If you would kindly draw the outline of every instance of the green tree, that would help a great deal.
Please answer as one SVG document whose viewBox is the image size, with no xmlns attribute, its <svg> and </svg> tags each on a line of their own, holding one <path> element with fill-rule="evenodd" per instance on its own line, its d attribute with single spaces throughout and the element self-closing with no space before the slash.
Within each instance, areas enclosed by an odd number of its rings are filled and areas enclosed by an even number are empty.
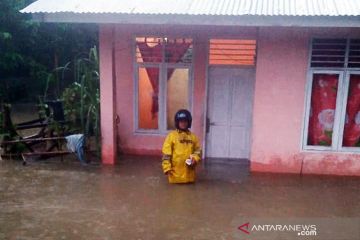
<svg viewBox="0 0 360 240">
<path fill-rule="evenodd" d="M 89 49 L 97 44 L 97 26 L 89 24 L 72 24 L 40 23 L 32 21 L 30 15 L 20 13 L 19 10 L 36 0 L 0 0 L 0 94 L 0 96 L 11 102 L 22 100 L 34 100 L 43 93 L 47 83 L 49 72 L 77 58 L 82 55 L 87 55 Z M 76 73 L 68 72 L 62 76 L 56 75 L 53 79 L 49 86 L 50 97 L 56 98 L 60 96 L 61 90 L 74 81 Z"/>
</svg>

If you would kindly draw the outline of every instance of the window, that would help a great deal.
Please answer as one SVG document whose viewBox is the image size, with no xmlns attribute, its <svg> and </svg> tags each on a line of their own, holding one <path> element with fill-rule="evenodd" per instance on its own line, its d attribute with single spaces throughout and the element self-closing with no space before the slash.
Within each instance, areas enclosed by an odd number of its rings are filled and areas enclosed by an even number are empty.
<svg viewBox="0 0 360 240">
<path fill-rule="evenodd" d="M 159 92 L 159 68 L 151 67 L 146 68 L 144 67 L 139 67 L 138 70 L 139 75 L 138 84 L 138 101 L 139 123 L 139 128 L 144 129 L 158 129 L 158 108 L 159 104 L 158 100 Z"/>
<path fill-rule="evenodd" d="M 346 112 L 344 124 L 344 131 L 342 145 L 344 147 L 360 147 L 360 74 L 350 74 L 348 77 L 348 88 L 347 95 Z"/>
<path fill-rule="evenodd" d="M 180 109 L 187 109 L 189 106 L 189 87 L 188 89 L 189 83 L 189 69 L 185 68 L 180 69 L 180 68 L 174 69 L 176 68 L 169 68 L 167 72 L 168 73 L 167 78 L 167 94 L 166 92 L 167 99 L 166 104 L 167 102 L 167 130 L 175 129 L 174 120 L 175 113 Z"/>
<path fill-rule="evenodd" d="M 136 87 L 136 132 L 160 133 L 164 133 L 168 130 L 174 129 L 174 116 L 177 110 L 181 108 L 189 109 L 191 107 L 192 67 L 192 62 L 193 46 L 192 39 L 184 38 L 148 37 L 136 37 L 135 42 Z"/>
<path fill-rule="evenodd" d="M 309 73 L 309 81 L 307 93 L 306 116 L 305 130 L 303 136 L 303 148 L 307 150 L 351 151 L 360 151 L 360 47 L 360 41 L 352 39 L 313 39 L 312 43 Z"/>
</svg>

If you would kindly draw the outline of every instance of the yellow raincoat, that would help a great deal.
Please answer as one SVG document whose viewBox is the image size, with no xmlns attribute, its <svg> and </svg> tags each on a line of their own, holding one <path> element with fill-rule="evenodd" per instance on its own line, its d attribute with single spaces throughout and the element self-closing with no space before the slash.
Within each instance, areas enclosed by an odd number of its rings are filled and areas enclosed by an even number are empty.
<svg viewBox="0 0 360 240">
<path fill-rule="evenodd" d="M 199 163 L 201 159 L 201 150 L 198 138 L 194 134 L 189 131 L 174 130 L 168 134 L 163 145 L 162 151 L 163 155 L 162 162 L 162 166 L 164 173 L 168 172 L 168 179 L 170 183 L 187 183 L 195 181 L 195 166 L 190 166 L 186 165 L 185 160 L 192 156 L 196 163 L 195 165 Z"/>
</svg>

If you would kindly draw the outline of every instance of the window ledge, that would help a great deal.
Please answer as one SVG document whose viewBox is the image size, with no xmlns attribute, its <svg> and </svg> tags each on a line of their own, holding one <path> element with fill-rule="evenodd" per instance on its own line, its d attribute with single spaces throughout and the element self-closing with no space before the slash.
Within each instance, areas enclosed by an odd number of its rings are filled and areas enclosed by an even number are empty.
<svg viewBox="0 0 360 240">
<path fill-rule="evenodd" d="M 336 154 L 360 154 L 360 148 L 343 148 L 339 150 L 334 150 L 321 148 L 317 149 L 312 148 L 310 149 L 302 149 L 301 152 L 306 153 L 319 153 Z"/>
<path fill-rule="evenodd" d="M 140 135 L 155 136 L 165 136 L 170 132 L 155 132 L 143 130 L 135 130 L 134 133 L 134 135 Z"/>
</svg>

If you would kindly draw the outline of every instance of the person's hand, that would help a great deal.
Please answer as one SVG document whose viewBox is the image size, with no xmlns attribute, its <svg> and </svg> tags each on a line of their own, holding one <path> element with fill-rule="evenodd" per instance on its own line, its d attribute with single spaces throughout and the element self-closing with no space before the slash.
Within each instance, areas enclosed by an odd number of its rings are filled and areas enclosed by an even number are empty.
<svg viewBox="0 0 360 240">
<path fill-rule="evenodd" d="M 190 159 L 192 160 L 191 165 L 191 166 L 195 166 L 197 163 L 194 156 L 192 155 L 190 155 Z"/>
</svg>

